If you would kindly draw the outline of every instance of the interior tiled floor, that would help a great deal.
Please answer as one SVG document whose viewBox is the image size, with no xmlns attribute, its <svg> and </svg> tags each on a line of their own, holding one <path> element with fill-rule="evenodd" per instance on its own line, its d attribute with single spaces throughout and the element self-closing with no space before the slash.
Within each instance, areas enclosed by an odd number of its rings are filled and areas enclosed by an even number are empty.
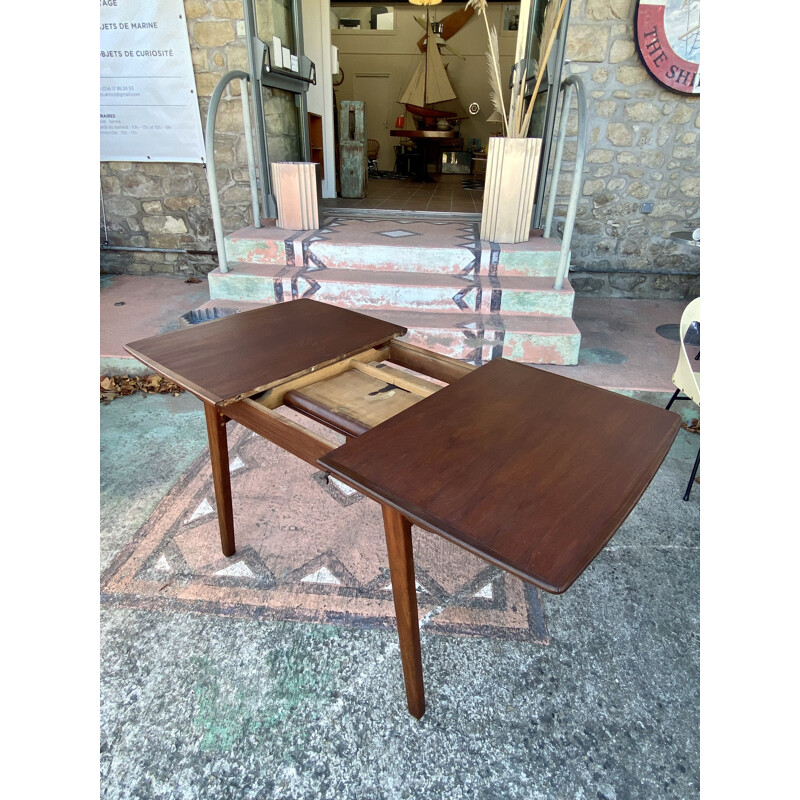
<svg viewBox="0 0 800 800">
<path fill-rule="evenodd" d="M 474 213 L 480 213 L 482 209 L 483 189 L 471 190 L 464 187 L 464 182 L 471 182 L 475 180 L 475 176 L 459 174 L 440 174 L 431 176 L 432 180 L 424 183 L 408 178 L 369 178 L 366 198 L 353 199 L 338 197 L 334 199 L 325 199 L 322 204 L 325 209 L 339 208 Z"/>
</svg>

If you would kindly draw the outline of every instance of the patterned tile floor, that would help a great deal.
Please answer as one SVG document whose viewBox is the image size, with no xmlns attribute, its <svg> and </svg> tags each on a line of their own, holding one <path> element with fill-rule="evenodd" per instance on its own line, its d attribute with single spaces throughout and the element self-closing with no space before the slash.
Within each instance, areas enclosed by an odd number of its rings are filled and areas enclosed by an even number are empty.
<svg viewBox="0 0 800 800">
<path fill-rule="evenodd" d="M 394 625 L 394 608 L 379 506 L 233 422 L 228 431 L 235 514 L 237 553 L 228 559 L 221 552 L 213 485 L 207 451 L 194 462 L 105 571 L 102 582 L 103 603 L 146 609 L 205 613 L 224 616 L 390 628 Z M 548 643 L 542 608 L 537 590 L 437 536 L 414 528 L 415 556 L 420 615 L 432 633 Z M 331 439 L 332 433 L 288 411 L 293 420 Z"/>
<path fill-rule="evenodd" d="M 421 183 L 410 178 L 398 179 L 368 179 L 367 197 L 362 199 L 339 198 L 323 200 L 324 209 L 350 208 L 440 212 L 481 213 L 482 208 L 483 192 L 482 188 L 470 189 L 464 187 L 465 181 L 468 185 L 475 183 L 475 177 L 470 175 L 439 174 L 434 176 L 431 182 Z"/>
</svg>

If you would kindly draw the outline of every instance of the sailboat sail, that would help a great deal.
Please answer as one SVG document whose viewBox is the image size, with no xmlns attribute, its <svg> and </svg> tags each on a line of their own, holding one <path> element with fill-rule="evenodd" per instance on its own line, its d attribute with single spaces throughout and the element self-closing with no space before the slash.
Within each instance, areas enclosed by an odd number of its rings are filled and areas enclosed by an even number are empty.
<svg viewBox="0 0 800 800">
<path fill-rule="evenodd" d="M 433 46 L 426 45 L 425 57 L 418 65 L 408 85 L 398 102 L 410 107 L 416 107 L 422 109 L 429 109 L 433 105 L 458 98 L 449 80 L 434 36 L 429 25 L 427 41 Z"/>
</svg>

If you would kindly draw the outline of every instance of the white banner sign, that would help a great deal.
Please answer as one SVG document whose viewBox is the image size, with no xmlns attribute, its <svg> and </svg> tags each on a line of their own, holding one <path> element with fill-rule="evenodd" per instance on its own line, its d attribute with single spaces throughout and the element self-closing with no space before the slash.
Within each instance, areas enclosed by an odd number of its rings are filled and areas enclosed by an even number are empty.
<svg viewBox="0 0 800 800">
<path fill-rule="evenodd" d="M 100 0 L 100 143 L 101 161 L 204 162 L 205 151 L 187 30 L 182 0 Z"/>
</svg>

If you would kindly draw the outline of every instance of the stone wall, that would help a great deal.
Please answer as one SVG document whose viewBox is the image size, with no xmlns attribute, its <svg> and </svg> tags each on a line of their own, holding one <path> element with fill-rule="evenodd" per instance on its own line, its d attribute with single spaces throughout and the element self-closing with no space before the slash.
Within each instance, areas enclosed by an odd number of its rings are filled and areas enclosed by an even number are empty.
<svg viewBox="0 0 800 800">
<path fill-rule="evenodd" d="M 106 272 L 139 274 L 154 273 L 202 275 L 215 268 L 217 263 L 206 170 L 202 164 L 101 162 L 100 168 L 104 215 L 101 219 L 101 242 L 107 239 L 109 247 L 150 248 L 152 253 L 101 248 L 101 269 Z M 231 70 L 248 70 L 242 0 L 184 0 L 189 37 L 202 122 L 204 129 L 211 95 L 221 77 Z M 215 148 L 215 161 L 224 229 L 230 231 L 251 223 L 252 216 L 239 87 L 237 80 L 229 84 L 217 113 Z"/>
<path fill-rule="evenodd" d="M 682 95 L 664 88 L 653 79 L 642 64 L 634 43 L 635 0 L 572 0 L 566 56 L 571 62 L 568 70 L 580 76 L 586 89 L 588 112 L 587 150 L 572 246 L 570 281 L 579 294 L 675 299 L 699 295 L 699 254 L 668 239 L 671 232 L 698 228 L 700 195 L 699 140 L 700 110 L 699 97 Z M 575 168 L 576 139 L 567 139 L 554 214 L 563 223 Z M 575 99 L 567 130 L 573 137 L 578 129 Z M 651 213 L 644 213 L 641 206 L 648 201 L 654 205 Z"/>
</svg>

